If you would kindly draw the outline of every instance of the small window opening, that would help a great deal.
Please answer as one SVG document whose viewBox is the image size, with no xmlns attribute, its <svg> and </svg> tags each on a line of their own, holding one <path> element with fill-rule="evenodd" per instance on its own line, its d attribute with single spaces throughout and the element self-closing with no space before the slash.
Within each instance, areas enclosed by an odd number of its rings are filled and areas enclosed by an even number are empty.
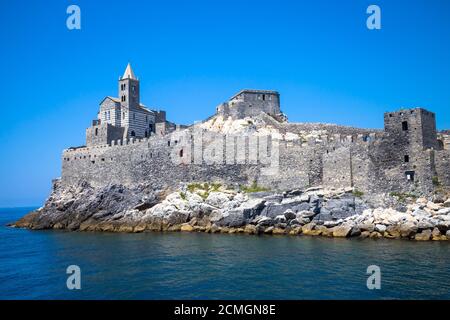
<svg viewBox="0 0 450 320">
<path fill-rule="evenodd" d="M 409 163 L 410 160 L 409 155 L 405 155 L 404 157 L 404 161 L 405 163 Z"/>
<path fill-rule="evenodd" d="M 406 171 L 405 174 L 407 180 L 413 182 L 414 182 L 415 171 Z"/>
<path fill-rule="evenodd" d="M 403 121 L 402 124 L 402 130 L 404 131 L 408 131 L 408 122 L 407 121 Z"/>
</svg>

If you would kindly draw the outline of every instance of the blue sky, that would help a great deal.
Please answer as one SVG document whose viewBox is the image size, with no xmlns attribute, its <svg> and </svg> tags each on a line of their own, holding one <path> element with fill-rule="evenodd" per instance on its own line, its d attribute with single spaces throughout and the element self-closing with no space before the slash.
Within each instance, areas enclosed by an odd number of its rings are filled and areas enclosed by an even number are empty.
<svg viewBox="0 0 450 320">
<path fill-rule="evenodd" d="M 0 2 L 0 35 L 2 51 L 0 62 L 2 97 L 0 177 L 0 206 L 40 205 L 50 193 L 51 178 L 60 177 L 61 153 L 63 148 L 84 144 L 84 130 L 95 117 L 99 103 L 105 95 L 116 95 L 118 78 L 129 61 L 141 82 L 141 100 L 148 106 L 166 110 L 170 120 L 185 124 L 205 118 L 213 113 L 216 106 L 243 88 L 272 89 L 281 92 L 282 109 L 291 121 L 328 122 L 362 127 L 381 128 L 383 124 L 383 112 L 400 108 L 421 106 L 437 113 L 438 129 L 450 128 L 450 18 L 450 0 L 391 0 L 387 1 L 343 0 L 287 1 L 283 0 L 171 1 L 136 1 L 77 0 L 69 1 L 19 0 Z M 382 30 L 372 32 L 366 28 L 366 8 L 371 4 L 380 5 L 382 12 Z M 76 3 L 81 9 L 81 30 L 66 29 L 66 7 Z"/>
</svg>

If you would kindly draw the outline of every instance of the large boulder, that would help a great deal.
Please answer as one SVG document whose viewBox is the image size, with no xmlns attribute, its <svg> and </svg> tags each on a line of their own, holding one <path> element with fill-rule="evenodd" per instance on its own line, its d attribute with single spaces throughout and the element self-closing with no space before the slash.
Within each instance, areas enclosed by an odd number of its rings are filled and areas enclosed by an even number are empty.
<svg viewBox="0 0 450 320">
<path fill-rule="evenodd" d="M 428 229 L 427 230 L 423 230 L 422 232 L 415 235 L 415 240 L 420 241 L 426 241 L 430 240 L 430 239 L 432 235 L 432 231 Z"/>
<path fill-rule="evenodd" d="M 302 202 L 300 199 L 294 198 L 290 199 L 285 199 L 280 203 L 276 203 L 272 202 L 268 203 L 264 209 L 261 214 L 268 217 L 275 218 L 276 216 L 284 214 L 286 211 L 290 210 L 295 213 L 305 210 L 309 210 L 311 207 L 310 203 Z"/>
<path fill-rule="evenodd" d="M 450 208 L 450 198 L 446 200 L 443 204 L 444 207 Z"/>
<path fill-rule="evenodd" d="M 414 237 L 418 230 L 418 228 L 417 224 L 408 221 L 408 222 L 401 224 L 400 224 L 398 229 L 400 233 L 403 238 L 409 238 Z"/>
<path fill-rule="evenodd" d="M 206 203 L 217 208 L 223 208 L 224 205 L 231 200 L 232 196 L 231 198 L 230 195 L 222 192 L 210 192 L 208 196 L 205 201 Z"/>
<path fill-rule="evenodd" d="M 438 228 L 434 228 L 431 235 L 432 236 L 432 240 L 437 241 L 447 240 L 447 238 L 446 236 L 441 234 L 440 230 Z"/>
<path fill-rule="evenodd" d="M 395 225 L 391 225 L 386 227 L 385 236 L 389 238 L 396 238 L 396 239 L 401 237 L 401 233 L 398 228 L 399 227 Z"/>
<path fill-rule="evenodd" d="M 275 223 L 285 223 L 287 220 L 285 216 L 286 215 L 279 215 L 274 218 Z"/>
<path fill-rule="evenodd" d="M 229 210 L 215 210 L 211 215 L 210 220 L 218 226 L 223 227 L 238 227 L 243 226 L 249 223 L 254 218 L 261 213 L 262 209 L 264 208 L 265 200 L 258 198 L 256 199 L 249 199 L 248 201 L 244 202 L 237 208 Z"/>
<path fill-rule="evenodd" d="M 333 237 L 347 237 L 349 236 L 351 232 L 353 227 L 350 225 L 342 224 L 342 225 L 334 227 L 333 230 Z"/>
<path fill-rule="evenodd" d="M 287 221 L 292 220 L 296 218 L 296 214 L 290 209 L 288 209 L 284 214 L 285 217 Z"/>
<path fill-rule="evenodd" d="M 266 226 L 265 227 L 274 225 L 275 222 L 273 218 L 261 216 L 261 218 L 257 220 L 257 225 L 264 226 Z"/>
<path fill-rule="evenodd" d="M 375 231 L 380 232 L 381 234 L 385 232 L 387 228 L 385 225 L 381 224 L 376 224 L 375 227 Z"/>
</svg>

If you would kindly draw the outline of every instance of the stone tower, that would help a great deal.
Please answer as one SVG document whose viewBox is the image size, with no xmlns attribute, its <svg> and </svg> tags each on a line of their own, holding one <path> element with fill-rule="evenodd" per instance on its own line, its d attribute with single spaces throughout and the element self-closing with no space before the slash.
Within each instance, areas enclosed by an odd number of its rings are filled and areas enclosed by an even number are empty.
<svg viewBox="0 0 450 320">
<path fill-rule="evenodd" d="M 119 96 L 121 106 L 130 109 L 135 109 L 139 107 L 140 103 L 140 93 L 139 80 L 135 76 L 130 64 L 129 62 L 123 75 L 119 80 L 118 96 Z"/>
<path fill-rule="evenodd" d="M 439 149 L 437 137 L 435 114 L 419 107 L 414 109 L 407 109 L 394 112 L 386 113 L 384 117 L 385 127 L 385 131 L 396 138 L 399 144 L 405 144 L 415 151 L 419 151 L 429 149 L 435 149 L 433 150 Z"/>
<path fill-rule="evenodd" d="M 395 112 L 384 113 L 385 131 L 388 135 L 384 142 L 383 162 L 387 169 L 394 167 L 399 171 L 396 182 L 400 182 L 404 179 L 412 185 L 418 183 L 424 192 L 428 192 L 433 189 L 432 179 L 436 175 L 434 153 L 439 147 L 437 136 L 435 114 L 419 107 L 414 109 L 405 109 Z M 399 178 L 403 175 L 403 179 Z"/>
</svg>

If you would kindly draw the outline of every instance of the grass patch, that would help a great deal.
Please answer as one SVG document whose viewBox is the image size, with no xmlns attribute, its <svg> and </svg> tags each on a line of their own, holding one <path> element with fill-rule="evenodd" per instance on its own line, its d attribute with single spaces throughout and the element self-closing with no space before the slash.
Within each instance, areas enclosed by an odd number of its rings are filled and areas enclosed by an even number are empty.
<svg viewBox="0 0 450 320">
<path fill-rule="evenodd" d="M 362 198 L 364 196 L 364 192 L 358 190 L 354 190 L 352 193 L 355 197 Z"/>
<path fill-rule="evenodd" d="M 219 191 L 223 184 L 219 183 L 208 183 L 204 182 L 206 183 L 192 183 L 187 186 L 187 190 L 192 193 L 196 193 L 197 194 L 205 200 L 209 195 L 211 192 L 215 192 Z"/>
<path fill-rule="evenodd" d="M 399 201 L 402 202 L 406 202 L 406 200 L 414 200 L 414 201 L 418 198 L 416 195 L 409 193 L 402 193 L 396 192 L 392 192 L 391 191 L 390 196 L 398 198 Z"/>
<path fill-rule="evenodd" d="M 240 186 L 240 189 L 242 192 L 249 193 L 261 192 L 270 191 L 270 189 L 262 187 L 257 185 L 256 181 L 255 181 L 249 186 Z"/>
<path fill-rule="evenodd" d="M 192 183 L 187 186 L 188 191 L 192 193 L 198 190 L 205 190 L 204 187 L 205 189 L 205 184 L 199 183 Z"/>
</svg>

